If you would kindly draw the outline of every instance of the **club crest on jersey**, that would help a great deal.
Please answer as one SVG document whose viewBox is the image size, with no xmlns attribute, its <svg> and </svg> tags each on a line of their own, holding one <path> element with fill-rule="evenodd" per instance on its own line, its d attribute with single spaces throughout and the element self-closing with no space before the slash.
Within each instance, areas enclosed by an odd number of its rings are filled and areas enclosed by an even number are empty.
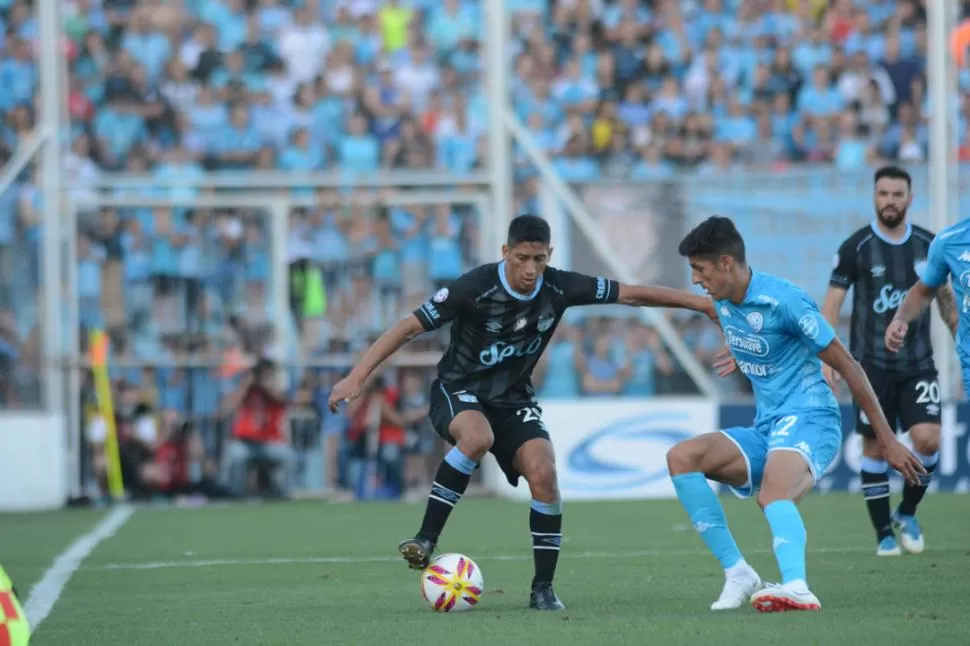
<svg viewBox="0 0 970 646">
<path fill-rule="evenodd" d="M 553 316 L 540 317 L 537 323 L 537 328 L 540 333 L 546 332 L 548 330 L 552 327 L 554 320 Z"/>
<path fill-rule="evenodd" d="M 486 330 L 491 333 L 499 333 L 502 327 L 500 322 L 495 320 L 487 322 L 485 326 Z"/>
<path fill-rule="evenodd" d="M 925 269 L 927 264 L 926 260 L 919 260 L 914 263 L 914 270 L 917 276 L 921 278 Z"/>
<path fill-rule="evenodd" d="M 763 315 L 759 312 L 751 312 L 746 315 L 746 320 L 748 324 L 756 334 L 762 330 L 764 322 Z"/>
<path fill-rule="evenodd" d="M 448 288 L 442 288 L 433 295 L 432 300 L 435 302 L 440 303 L 444 302 L 447 298 L 449 294 Z"/>
<path fill-rule="evenodd" d="M 525 317 L 520 317 L 516 322 L 514 326 L 513 331 L 520 331 L 526 326 L 527 322 Z"/>
</svg>

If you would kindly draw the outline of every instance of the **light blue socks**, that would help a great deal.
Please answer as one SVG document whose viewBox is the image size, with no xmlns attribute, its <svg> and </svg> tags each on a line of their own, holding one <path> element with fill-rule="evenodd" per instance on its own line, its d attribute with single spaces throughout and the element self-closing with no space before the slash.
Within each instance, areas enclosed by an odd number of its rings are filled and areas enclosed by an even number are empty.
<svg viewBox="0 0 970 646">
<path fill-rule="evenodd" d="M 679 499 L 690 519 L 692 525 L 710 550 L 726 570 L 740 563 L 743 559 L 733 536 L 728 528 L 723 508 L 717 496 L 711 488 L 703 474 L 697 472 L 673 476 L 672 480 Z"/>
<path fill-rule="evenodd" d="M 806 547 L 807 539 L 805 526 L 798 510 L 794 502 L 787 500 L 778 500 L 766 506 L 764 512 L 770 526 L 773 537 L 773 547 L 783 583 L 806 580 Z"/>
</svg>

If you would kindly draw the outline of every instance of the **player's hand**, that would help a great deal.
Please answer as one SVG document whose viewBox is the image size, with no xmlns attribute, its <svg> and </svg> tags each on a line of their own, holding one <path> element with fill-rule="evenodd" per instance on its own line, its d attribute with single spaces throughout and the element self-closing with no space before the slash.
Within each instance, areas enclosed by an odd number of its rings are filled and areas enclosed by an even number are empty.
<svg viewBox="0 0 970 646">
<path fill-rule="evenodd" d="M 908 323 L 894 319 L 887 328 L 885 335 L 885 344 L 888 349 L 893 352 L 897 352 L 902 348 L 904 341 L 909 329 Z"/>
<path fill-rule="evenodd" d="M 348 403 L 360 397 L 363 383 L 351 374 L 337 383 L 334 387 L 328 399 L 328 408 L 333 413 L 337 413 L 340 403 Z"/>
<path fill-rule="evenodd" d="M 725 347 L 716 355 L 713 365 L 718 376 L 725 377 L 736 371 L 738 367 L 736 362 L 729 349 Z"/>
<path fill-rule="evenodd" d="M 921 462 L 917 457 L 898 440 L 894 440 L 888 447 L 884 447 L 883 452 L 885 458 L 891 466 L 903 475 L 907 482 L 914 485 L 919 485 L 919 475 L 925 475 L 926 471 Z"/>
<path fill-rule="evenodd" d="M 823 363 L 822 368 L 822 373 L 826 382 L 833 391 L 833 392 L 837 392 L 839 387 L 839 383 L 841 380 L 841 375 L 830 366 Z"/>
</svg>

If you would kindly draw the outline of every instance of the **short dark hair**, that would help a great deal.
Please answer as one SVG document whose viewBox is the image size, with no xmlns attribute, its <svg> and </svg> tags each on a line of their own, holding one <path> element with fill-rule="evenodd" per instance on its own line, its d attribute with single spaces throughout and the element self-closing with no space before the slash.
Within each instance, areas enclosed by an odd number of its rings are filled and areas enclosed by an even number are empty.
<svg viewBox="0 0 970 646">
<path fill-rule="evenodd" d="M 901 180 L 905 181 L 908 189 L 911 189 L 912 180 L 910 174 L 901 167 L 891 165 L 879 168 L 875 173 L 874 178 L 874 184 L 883 178 Z"/>
<path fill-rule="evenodd" d="M 509 225 L 508 231 L 507 244 L 510 248 L 524 242 L 535 242 L 548 245 L 551 241 L 551 233 L 549 225 L 546 221 L 540 217 L 533 215 L 521 215 L 512 219 Z"/>
<path fill-rule="evenodd" d="M 745 246 L 744 241 L 733 222 L 730 218 L 715 215 L 710 217 L 690 231 L 679 244 L 678 251 L 682 257 L 692 257 L 705 258 L 713 260 L 723 255 L 727 255 L 742 263 L 746 262 Z"/>
</svg>

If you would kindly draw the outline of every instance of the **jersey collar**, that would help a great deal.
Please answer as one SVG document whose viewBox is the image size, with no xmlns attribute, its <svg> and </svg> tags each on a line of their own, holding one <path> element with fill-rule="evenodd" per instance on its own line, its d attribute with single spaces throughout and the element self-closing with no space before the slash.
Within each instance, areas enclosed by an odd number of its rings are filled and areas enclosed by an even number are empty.
<svg viewBox="0 0 970 646">
<path fill-rule="evenodd" d="M 881 240 L 893 246 L 899 246 L 905 244 L 910 238 L 912 231 L 912 226 L 910 222 L 907 222 L 904 237 L 897 241 L 887 237 L 883 231 L 879 227 L 877 222 L 874 220 L 869 224 L 875 236 Z"/>
<path fill-rule="evenodd" d="M 498 265 L 498 273 L 499 279 L 503 287 L 508 294 L 517 300 L 524 301 L 531 301 L 537 296 L 543 284 L 543 277 L 541 274 L 537 279 L 536 284 L 532 292 L 528 295 L 524 295 L 513 290 L 509 284 L 505 272 L 506 261 L 502 260 Z"/>
<path fill-rule="evenodd" d="M 760 274 L 751 267 L 751 277 L 742 304 L 746 304 L 752 301 L 757 290 L 757 285 L 760 281 Z"/>
</svg>

